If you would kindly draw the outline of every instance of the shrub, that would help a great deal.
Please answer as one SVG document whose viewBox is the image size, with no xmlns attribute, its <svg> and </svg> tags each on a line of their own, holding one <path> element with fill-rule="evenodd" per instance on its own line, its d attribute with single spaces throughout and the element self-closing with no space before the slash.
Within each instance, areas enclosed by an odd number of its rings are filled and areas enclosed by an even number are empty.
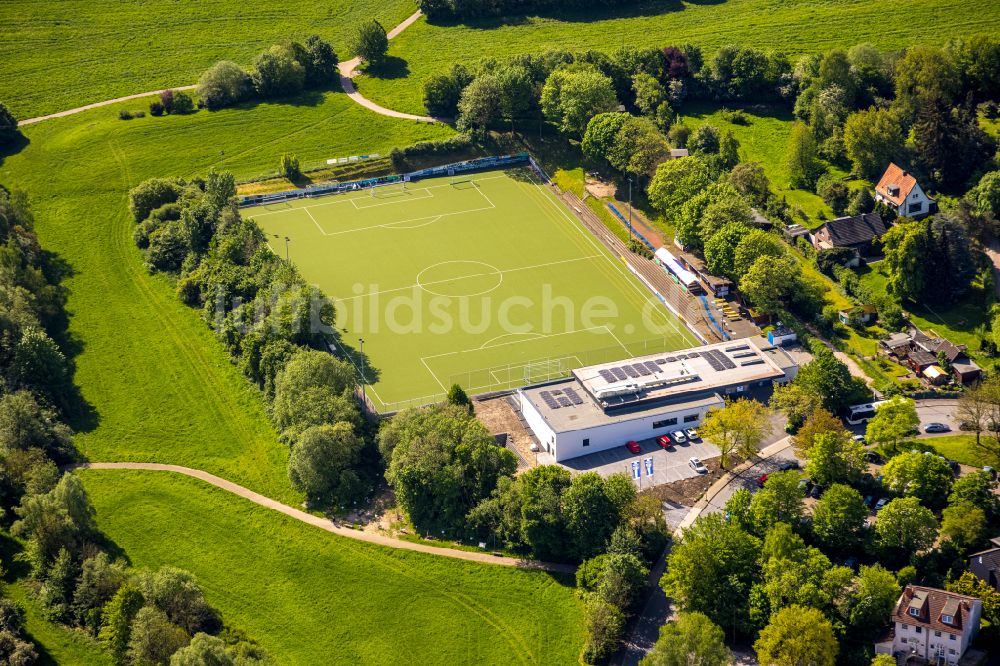
<svg viewBox="0 0 1000 666">
<path fill-rule="evenodd" d="M 135 112 L 133 114 L 135 118 L 141 118 L 145 117 L 145 111 L 140 110 Z"/>
<path fill-rule="evenodd" d="M 638 239 L 633 238 L 628 241 L 628 248 L 631 252 L 648 259 L 652 259 L 653 253 L 645 243 Z"/>
<path fill-rule="evenodd" d="M 199 80 L 197 92 L 206 109 L 213 110 L 236 104 L 246 98 L 253 88 L 250 77 L 243 69 L 233 62 L 224 60 L 216 63 L 202 74 Z"/>
<path fill-rule="evenodd" d="M 285 178 L 289 180 L 295 180 L 301 176 L 301 172 L 298 158 L 291 154 L 287 153 L 282 155 L 279 166 L 279 173 Z"/>
<path fill-rule="evenodd" d="M 130 120 L 134 117 L 131 111 L 127 109 L 121 109 L 118 113 L 118 118 L 121 120 Z"/>
<path fill-rule="evenodd" d="M 749 116 L 742 110 L 731 110 L 723 108 L 720 114 L 722 118 L 733 124 L 745 126 L 750 124 Z"/>
<path fill-rule="evenodd" d="M 183 91 L 173 91 L 172 104 L 170 110 L 170 114 L 184 114 L 191 113 L 194 109 L 194 103 L 192 97 Z"/>
<path fill-rule="evenodd" d="M 667 134 L 668 141 L 670 145 L 679 148 L 683 148 L 687 146 L 687 142 L 691 134 L 691 131 L 689 127 L 679 122 L 672 125 Z"/>
<path fill-rule="evenodd" d="M 273 46 L 259 55 L 255 61 L 255 67 L 251 77 L 254 86 L 259 94 L 265 98 L 271 98 L 298 94 L 305 86 L 305 68 L 296 60 L 293 48 L 289 45 L 280 44 Z"/>
<path fill-rule="evenodd" d="M 164 115 L 165 110 L 161 102 L 157 101 L 154 101 L 150 103 L 149 109 L 152 116 L 157 117 Z"/>
<path fill-rule="evenodd" d="M 172 113 L 173 104 L 174 90 L 168 89 L 161 91 L 160 96 L 160 101 L 166 113 Z"/>
</svg>

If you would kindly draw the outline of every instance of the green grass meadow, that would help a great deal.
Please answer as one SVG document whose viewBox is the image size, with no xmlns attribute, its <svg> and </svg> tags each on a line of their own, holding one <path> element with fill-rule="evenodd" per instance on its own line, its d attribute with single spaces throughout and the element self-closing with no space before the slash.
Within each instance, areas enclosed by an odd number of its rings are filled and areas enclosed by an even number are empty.
<svg viewBox="0 0 1000 666">
<path fill-rule="evenodd" d="M 150 176 L 203 175 L 212 166 L 232 170 L 240 179 L 275 170 L 281 153 L 293 150 L 305 164 L 322 162 L 325 158 L 362 152 L 386 152 L 393 146 L 446 136 L 448 128 L 390 120 L 369 114 L 341 94 L 328 94 L 300 105 L 266 104 L 211 113 L 203 111 L 187 116 L 117 120 L 119 105 L 25 127 L 28 144 L 0 162 L 0 182 L 29 192 L 42 245 L 67 262 L 73 274 L 68 278 L 71 346 L 77 349 L 76 380 L 91 411 L 76 418 L 78 448 L 92 460 L 146 461 L 179 464 L 204 469 L 280 500 L 298 502 L 286 478 L 287 447 L 278 443 L 257 391 L 243 378 L 197 313 L 181 304 L 169 279 L 148 273 L 132 240 L 132 223 L 126 207 L 126 190 Z"/>
<path fill-rule="evenodd" d="M 330 41 L 342 59 L 347 59 L 347 41 L 355 24 L 371 16 L 390 29 L 415 10 L 411 0 L 337 0 L 319 4 L 303 0 L 267 1 L 249 4 L 228 0 L 205 0 L 198 2 L 178 2 L 174 0 L 47 0 L 43 2 L 0 2 L 0 21 L 3 37 L 0 41 L 0 99 L 21 119 L 160 88 L 194 84 L 205 69 L 218 60 L 229 59 L 249 68 L 258 53 L 281 39 L 302 39 L 315 32 Z"/>
<path fill-rule="evenodd" d="M 466 562 L 405 551 L 390 550 L 335 536 L 187 477 L 165 473 L 94 471 L 80 473 L 96 505 L 99 528 L 127 552 L 135 566 L 152 568 L 169 563 L 195 573 L 210 603 L 221 610 L 226 623 L 245 631 L 267 649 L 279 664 L 363 663 L 371 664 L 575 664 L 583 638 L 582 609 L 571 580 L 558 580 L 549 574 Z"/>
<path fill-rule="evenodd" d="M 885 4 L 863 0 L 746 0 L 698 1 L 662 0 L 599 10 L 559 11 L 558 15 L 517 17 L 509 20 L 485 20 L 456 25 L 431 25 L 423 18 L 391 42 L 389 54 L 394 58 L 372 76 L 361 77 L 357 83 L 360 92 L 382 105 L 402 111 L 422 112 L 422 85 L 429 76 L 448 70 L 454 62 L 472 64 L 486 56 L 539 52 L 549 49 L 612 51 L 620 46 L 657 47 L 690 43 L 700 46 L 709 58 L 722 45 L 737 44 L 781 51 L 793 56 L 869 42 L 883 49 L 900 49 L 918 43 L 943 45 L 949 38 L 977 33 L 995 33 L 1000 27 L 1000 0 L 973 3 L 966 0 L 916 0 L 906 5 L 906 18 L 891 16 Z"/>
<path fill-rule="evenodd" d="M 316 284 L 337 303 L 338 323 L 349 346 L 362 336 L 374 376 L 369 393 L 379 409 L 391 410 L 440 399 L 454 382 L 475 394 L 561 377 L 574 367 L 698 344 L 688 330 L 571 215 L 563 203 L 524 169 L 481 173 L 462 183 L 440 178 L 381 188 L 373 196 L 367 191 L 245 210 L 269 234 L 275 252 L 284 252 L 283 236 L 290 238 L 289 254 L 307 280 Z"/>
</svg>

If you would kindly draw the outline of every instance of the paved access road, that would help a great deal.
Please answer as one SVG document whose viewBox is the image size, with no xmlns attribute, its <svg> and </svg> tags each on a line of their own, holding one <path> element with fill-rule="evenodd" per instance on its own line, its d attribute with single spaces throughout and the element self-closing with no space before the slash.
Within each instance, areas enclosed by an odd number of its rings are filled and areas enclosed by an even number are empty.
<svg viewBox="0 0 1000 666">
<path fill-rule="evenodd" d="M 153 463 L 127 462 L 96 462 L 77 465 L 72 469 L 113 470 L 137 470 L 178 473 L 198 479 L 262 506 L 286 515 L 307 524 L 344 537 L 392 548 L 408 550 L 434 555 L 488 564 L 565 573 L 573 573 L 577 567 L 571 565 L 496 556 L 486 553 L 432 546 L 359 531 L 351 528 L 339 526 L 328 519 L 310 514 L 267 497 L 227 480 L 204 471 L 176 465 Z"/>
<path fill-rule="evenodd" d="M 651 486 L 674 482 L 699 476 L 689 464 L 690 457 L 698 457 L 703 461 L 720 456 L 720 451 L 716 446 L 701 440 L 683 445 L 674 445 L 672 450 L 665 450 L 657 444 L 654 439 L 640 440 L 641 453 L 633 454 L 623 445 L 566 461 L 562 465 L 576 472 L 593 471 L 603 476 L 608 476 L 615 473 L 624 473 L 632 477 L 631 463 L 637 461 L 642 465 L 645 458 L 653 458 L 653 478 L 648 477 L 644 465 L 641 469 L 640 490 Z"/>
</svg>

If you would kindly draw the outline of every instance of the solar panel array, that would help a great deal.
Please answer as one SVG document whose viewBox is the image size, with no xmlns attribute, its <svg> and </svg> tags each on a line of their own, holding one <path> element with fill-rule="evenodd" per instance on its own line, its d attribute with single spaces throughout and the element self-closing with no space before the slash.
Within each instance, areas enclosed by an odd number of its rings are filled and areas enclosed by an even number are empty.
<svg viewBox="0 0 1000 666">
<path fill-rule="evenodd" d="M 614 374 L 610 370 L 606 369 L 600 369 L 599 372 L 600 376 L 608 383 L 612 383 L 616 381 Z"/>
<path fill-rule="evenodd" d="M 727 356 L 717 349 L 712 349 L 702 352 L 701 354 L 715 371 L 719 372 L 736 368 L 735 363 Z"/>
<path fill-rule="evenodd" d="M 545 404 L 552 410 L 559 409 L 560 405 L 550 391 L 543 391 L 539 394 Z"/>
<path fill-rule="evenodd" d="M 579 405 L 583 404 L 583 401 L 577 392 L 572 388 L 567 388 L 562 391 L 569 399 L 573 405 Z"/>
<path fill-rule="evenodd" d="M 613 373 L 617 380 L 622 381 L 626 380 L 628 376 L 624 370 L 620 367 L 613 367 L 609 370 Z"/>
</svg>

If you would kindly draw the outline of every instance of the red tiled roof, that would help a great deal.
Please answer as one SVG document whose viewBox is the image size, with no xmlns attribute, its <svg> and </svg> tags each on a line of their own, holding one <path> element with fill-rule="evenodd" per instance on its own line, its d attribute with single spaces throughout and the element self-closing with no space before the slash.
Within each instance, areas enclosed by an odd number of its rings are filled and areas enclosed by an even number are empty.
<svg viewBox="0 0 1000 666">
<path fill-rule="evenodd" d="M 904 590 L 891 617 L 896 622 L 913 626 L 919 626 L 950 633 L 960 634 L 967 630 L 972 608 L 977 599 L 936 588 L 908 585 Z M 941 621 L 941 617 L 946 607 L 953 616 L 953 624 L 946 624 Z M 920 609 L 919 616 L 910 616 L 909 609 L 914 600 Z"/>
<path fill-rule="evenodd" d="M 876 187 L 876 192 L 898 206 L 904 202 L 916 184 L 916 179 L 906 171 L 891 162 Z M 889 193 L 889 187 L 892 185 L 898 186 L 898 191 L 895 195 Z"/>
</svg>

